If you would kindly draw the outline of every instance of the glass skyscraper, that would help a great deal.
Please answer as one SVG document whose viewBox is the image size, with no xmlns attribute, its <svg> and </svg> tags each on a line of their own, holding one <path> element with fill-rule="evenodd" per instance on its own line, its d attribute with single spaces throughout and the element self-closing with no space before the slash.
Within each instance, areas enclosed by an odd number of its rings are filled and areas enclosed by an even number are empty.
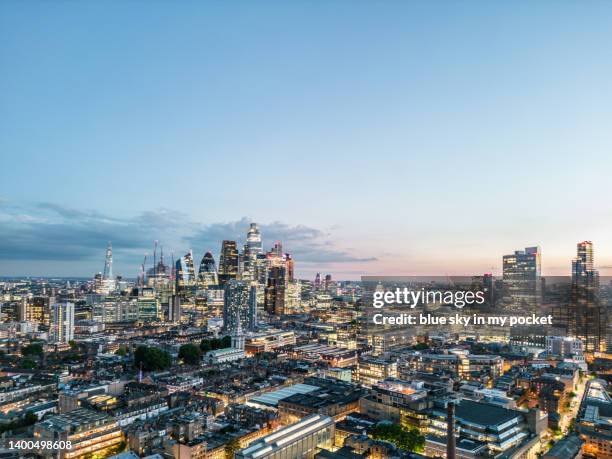
<svg viewBox="0 0 612 459">
<path fill-rule="evenodd" d="M 605 311 L 602 307 L 599 294 L 599 273 L 594 268 L 594 254 L 592 241 L 584 241 L 577 244 L 577 256 L 572 262 L 571 299 L 568 314 L 569 324 L 568 328 L 570 334 L 582 340 L 586 352 L 592 352 L 605 351 L 605 339 L 607 324 Z"/>
<path fill-rule="evenodd" d="M 219 282 L 221 285 L 225 285 L 231 280 L 237 279 L 239 262 L 239 259 L 236 241 L 228 240 L 223 240 L 219 262 L 219 269 L 218 274 Z"/>
<path fill-rule="evenodd" d="M 224 327 L 227 332 L 234 333 L 238 328 L 238 320 L 240 320 L 240 328 L 243 330 L 255 330 L 257 321 L 256 310 L 256 287 L 245 281 L 230 280 L 225 286 L 224 299 L 224 307 L 223 311 Z"/>
<path fill-rule="evenodd" d="M 514 254 L 503 256 L 503 282 L 506 302 L 511 310 L 533 313 L 539 313 L 542 299 L 541 266 L 541 252 L 539 247 L 528 247 L 523 250 L 515 251 Z"/>
</svg>

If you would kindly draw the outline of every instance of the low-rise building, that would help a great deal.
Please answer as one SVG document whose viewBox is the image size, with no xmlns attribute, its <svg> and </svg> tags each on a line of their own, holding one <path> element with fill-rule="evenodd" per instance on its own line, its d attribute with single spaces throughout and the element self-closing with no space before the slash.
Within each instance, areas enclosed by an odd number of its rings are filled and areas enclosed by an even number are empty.
<svg viewBox="0 0 612 459">
<path fill-rule="evenodd" d="M 599 379 L 593 379 L 587 383 L 584 396 L 579 411 L 577 429 L 581 438 L 584 442 L 583 449 L 584 456 L 600 458 L 612 458 L 612 397 L 608 394 L 606 381 Z"/>
<path fill-rule="evenodd" d="M 80 408 L 67 413 L 53 416 L 35 425 L 34 436 L 36 440 L 45 441 L 71 441 L 71 449 L 53 450 L 42 450 L 38 453 L 49 458 L 56 457 L 68 459 L 97 455 L 103 457 L 119 445 L 123 440 L 123 434 L 117 421 L 106 414 L 88 409 Z"/>
<path fill-rule="evenodd" d="M 409 382 L 393 379 L 388 379 L 372 387 L 371 391 L 360 399 L 360 412 L 378 421 L 384 420 L 401 424 L 409 429 L 415 427 L 421 430 L 425 429 L 428 424 L 428 417 L 427 410 L 433 406 L 433 402 L 427 397 L 428 393 L 422 381 Z"/>
<path fill-rule="evenodd" d="M 274 330 L 248 334 L 245 338 L 245 351 L 247 355 L 251 355 L 262 352 L 269 352 L 282 347 L 290 345 L 295 345 L 296 341 L 296 337 L 294 331 Z"/>
<path fill-rule="evenodd" d="M 246 448 L 235 453 L 235 459 L 264 459 L 268 458 L 281 459 L 292 459 L 297 458 L 312 459 L 319 449 L 328 449 L 333 448 L 335 424 L 333 419 L 327 416 L 316 414 L 304 418 L 293 424 L 279 430 L 256 441 Z"/>
<path fill-rule="evenodd" d="M 359 360 L 353 376 L 353 380 L 367 387 L 371 387 L 388 378 L 397 378 L 398 374 L 396 361 L 391 361 L 380 358 L 372 357 L 369 356 L 360 358 Z"/>
<path fill-rule="evenodd" d="M 204 359 L 207 363 L 212 364 L 218 364 L 231 362 L 239 360 L 245 358 L 245 351 L 241 349 L 237 348 L 230 347 L 216 350 L 208 351 L 205 355 Z"/>
<path fill-rule="evenodd" d="M 300 359 L 312 361 L 324 361 L 333 367 L 344 368 L 352 366 L 357 363 L 357 351 L 338 347 L 319 344 L 307 344 L 309 345 L 299 346 L 294 348 L 291 353 L 290 356 L 295 359 Z"/>
<path fill-rule="evenodd" d="M 316 390 L 301 394 L 296 394 L 278 401 L 278 407 L 280 418 L 282 423 L 287 424 L 298 420 L 311 414 L 320 414 L 328 416 L 338 420 L 342 419 L 350 413 L 359 411 L 359 400 L 364 393 L 364 389 L 352 384 L 336 380 L 312 377 L 304 379 L 305 384 L 316 386 Z"/>
<path fill-rule="evenodd" d="M 489 451 L 493 453 L 505 452 L 524 443 L 533 436 L 537 436 L 547 427 L 547 416 L 535 409 L 528 412 L 505 408 L 492 404 L 463 399 L 458 402 L 455 409 L 455 424 L 457 432 L 464 438 L 485 443 Z M 435 406 L 431 413 L 431 423 L 429 429 L 431 434 L 442 437 L 446 436 L 447 428 L 447 412 L 445 407 Z"/>
</svg>

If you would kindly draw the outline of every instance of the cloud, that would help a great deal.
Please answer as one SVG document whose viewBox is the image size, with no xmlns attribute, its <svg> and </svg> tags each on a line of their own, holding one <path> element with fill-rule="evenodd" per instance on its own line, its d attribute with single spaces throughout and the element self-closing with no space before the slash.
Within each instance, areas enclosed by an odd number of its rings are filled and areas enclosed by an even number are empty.
<svg viewBox="0 0 612 459">
<path fill-rule="evenodd" d="M 375 257 L 361 257 L 354 255 L 349 251 L 337 248 L 330 234 L 318 229 L 304 225 L 291 225 L 277 221 L 271 223 L 259 225 L 265 249 L 271 248 L 276 241 L 281 241 L 285 251 L 291 253 L 296 261 L 310 263 L 334 263 L 365 262 L 376 261 Z M 203 226 L 190 236 L 185 237 L 185 240 L 194 246 L 206 247 L 211 250 L 219 246 L 223 239 L 237 240 L 239 244 L 244 244 L 247 231 L 251 222 L 246 216 L 239 220 L 225 223 L 216 223 Z"/>
<path fill-rule="evenodd" d="M 24 208 L 4 205 L 0 210 L 0 260 L 32 260 L 81 261 L 100 257 L 108 241 L 112 241 L 114 250 L 120 252 L 130 258 L 141 257 L 142 252 L 151 246 L 153 241 L 172 228 L 171 222 L 181 218 L 180 214 L 164 209 L 154 212 L 146 212 L 133 217 L 121 218 L 108 216 L 95 211 L 82 211 L 48 203 L 40 203 L 29 208 Z"/>
<path fill-rule="evenodd" d="M 112 241 L 115 261 L 124 267 L 126 272 L 136 272 L 145 251 L 151 253 L 154 240 L 159 240 L 164 246 L 167 255 L 173 247 L 176 255 L 192 247 L 196 253 L 210 250 L 217 255 L 223 239 L 233 239 L 243 244 L 251 220 L 245 217 L 232 222 L 204 224 L 195 222 L 185 214 L 167 209 L 142 212 L 131 216 L 110 216 L 97 211 L 75 209 L 52 203 L 39 203 L 32 206 L 16 206 L 3 201 L 0 205 L 0 261 L 17 262 L 91 262 L 92 267 L 101 264 L 107 242 Z M 286 252 L 291 252 L 298 263 L 346 263 L 375 261 L 374 257 L 360 257 L 345 249 L 338 248 L 329 233 L 304 225 L 291 225 L 277 221 L 260 226 L 266 250 L 277 241 L 282 241 Z"/>
</svg>

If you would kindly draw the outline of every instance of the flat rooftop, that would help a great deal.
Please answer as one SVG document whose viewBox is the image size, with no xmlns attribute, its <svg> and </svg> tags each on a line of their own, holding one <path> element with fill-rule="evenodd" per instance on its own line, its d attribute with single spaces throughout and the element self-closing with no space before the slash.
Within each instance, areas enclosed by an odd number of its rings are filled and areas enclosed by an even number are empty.
<svg viewBox="0 0 612 459">
<path fill-rule="evenodd" d="M 333 419 L 327 416 L 315 414 L 304 418 L 296 423 L 281 429 L 256 441 L 248 447 L 236 453 L 236 457 L 255 459 L 260 457 L 267 456 L 289 444 L 320 430 L 334 425 Z"/>
<path fill-rule="evenodd" d="M 254 397 L 247 401 L 247 405 L 262 405 L 270 407 L 277 407 L 280 400 L 284 399 L 297 394 L 304 394 L 312 392 L 319 389 L 320 387 L 306 384 L 297 384 L 274 391 L 269 392 L 259 396 Z"/>
</svg>

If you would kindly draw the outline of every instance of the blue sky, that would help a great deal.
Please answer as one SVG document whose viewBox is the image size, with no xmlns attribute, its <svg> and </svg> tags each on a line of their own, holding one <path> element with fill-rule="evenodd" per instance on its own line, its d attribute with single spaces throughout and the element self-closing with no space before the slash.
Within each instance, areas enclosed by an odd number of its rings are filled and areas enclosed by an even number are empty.
<svg viewBox="0 0 612 459">
<path fill-rule="evenodd" d="M 0 3 L 0 231 L 0 275 L 24 274 L 85 275 L 101 270 L 106 240 L 115 242 L 116 271 L 131 277 L 156 238 L 177 255 L 192 247 L 198 259 L 205 250 L 219 251 L 220 240 L 244 234 L 249 219 L 263 224 L 265 247 L 282 237 L 287 250 L 295 253 L 298 271 L 307 276 L 319 270 L 347 278 L 367 274 L 429 274 L 498 271 L 502 254 L 530 245 L 542 245 L 544 273 L 566 274 L 578 240 L 593 239 L 599 267 L 612 266 L 612 217 L 609 200 L 612 165 L 612 56 L 610 52 L 612 5 L 608 2 L 441 2 L 280 1 L 276 2 L 8 1 Z"/>
</svg>

